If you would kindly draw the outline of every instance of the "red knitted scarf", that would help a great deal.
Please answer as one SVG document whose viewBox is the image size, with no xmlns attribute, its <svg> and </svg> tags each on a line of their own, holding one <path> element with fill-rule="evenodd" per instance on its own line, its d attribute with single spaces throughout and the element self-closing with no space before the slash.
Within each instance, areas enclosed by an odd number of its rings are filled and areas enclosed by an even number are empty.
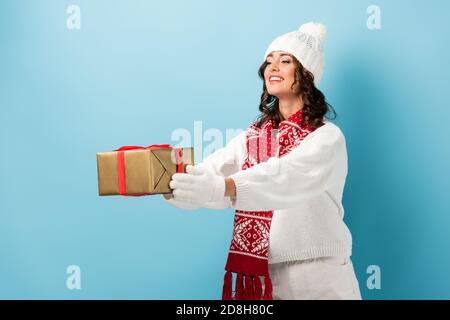
<svg viewBox="0 0 450 320">
<path fill-rule="evenodd" d="M 224 300 L 272 300 L 272 284 L 268 270 L 269 237 L 273 211 L 249 211 L 235 210 L 233 234 L 225 270 L 222 298 Z M 301 109 L 277 126 L 274 120 L 267 120 L 260 129 L 254 123 L 249 127 L 246 133 L 247 156 L 241 170 L 245 170 L 273 156 L 282 157 L 300 144 L 300 142 L 315 129 L 303 122 L 303 109 Z M 232 287 L 233 271 L 236 275 L 234 296 L 232 292 Z M 264 293 L 261 280 L 262 281 L 260 277 L 264 277 Z"/>
</svg>

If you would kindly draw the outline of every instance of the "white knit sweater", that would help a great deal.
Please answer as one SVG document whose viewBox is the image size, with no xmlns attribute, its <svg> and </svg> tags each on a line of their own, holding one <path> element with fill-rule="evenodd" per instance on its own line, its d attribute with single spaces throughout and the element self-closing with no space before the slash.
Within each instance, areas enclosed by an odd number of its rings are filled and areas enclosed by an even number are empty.
<svg viewBox="0 0 450 320">
<path fill-rule="evenodd" d="M 215 151 L 198 164 L 207 168 L 224 177 L 232 177 L 236 186 L 236 198 L 225 197 L 223 201 L 218 203 L 210 203 L 205 207 L 215 209 L 232 208 L 247 211 L 261 211 L 270 210 L 274 211 L 270 233 L 269 246 L 269 264 L 329 256 L 351 256 L 352 246 L 352 235 L 343 220 L 344 212 L 342 198 L 347 172 L 347 154 L 345 138 L 340 128 L 326 119 L 325 124 L 306 136 L 299 146 L 281 158 L 275 157 L 245 170 L 241 170 L 246 154 L 246 139 L 244 131 L 232 139 L 225 147 Z"/>
</svg>

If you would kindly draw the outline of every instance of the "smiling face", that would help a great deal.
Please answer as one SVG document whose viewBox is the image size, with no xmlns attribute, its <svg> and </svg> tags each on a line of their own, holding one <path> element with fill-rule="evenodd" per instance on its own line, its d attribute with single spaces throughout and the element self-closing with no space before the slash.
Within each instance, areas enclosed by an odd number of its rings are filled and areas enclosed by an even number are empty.
<svg viewBox="0 0 450 320">
<path fill-rule="evenodd" d="M 283 51 L 273 51 L 267 56 L 266 61 L 267 65 L 264 71 L 264 79 L 268 93 L 279 98 L 282 96 L 287 96 L 296 95 L 296 86 L 290 88 L 295 81 L 295 75 L 296 65 L 294 62 L 294 58 L 289 54 Z"/>
</svg>

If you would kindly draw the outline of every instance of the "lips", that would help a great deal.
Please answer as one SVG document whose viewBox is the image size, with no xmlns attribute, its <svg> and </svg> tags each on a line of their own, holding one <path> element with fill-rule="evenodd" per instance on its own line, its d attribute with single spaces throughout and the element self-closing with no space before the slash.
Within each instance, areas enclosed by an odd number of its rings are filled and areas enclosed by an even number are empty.
<svg viewBox="0 0 450 320">
<path fill-rule="evenodd" d="M 284 79 L 282 77 L 274 75 L 270 75 L 272 76 L 269 76 L 269 83 L 273 84 L 277 84 L 282 82 Z"/>
</svg>

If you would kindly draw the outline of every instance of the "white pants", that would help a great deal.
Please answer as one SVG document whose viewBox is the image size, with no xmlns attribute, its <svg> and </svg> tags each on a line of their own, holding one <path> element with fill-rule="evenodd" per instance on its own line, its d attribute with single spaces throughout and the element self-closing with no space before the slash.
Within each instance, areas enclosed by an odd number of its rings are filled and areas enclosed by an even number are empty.
<svg viewBox="0 0 450 320">
<path fill-rule="evenodd" d="M 269 273 L 272 281 L 273 289 L 273 300 L 318 300 L 322 299 L 337 300 L 362 300 L 361 296 L 359 286 L 350 257 L 325 257 L 321 258 L 277 263 L 273 264 L 269 264 Z"/>
</svg>

